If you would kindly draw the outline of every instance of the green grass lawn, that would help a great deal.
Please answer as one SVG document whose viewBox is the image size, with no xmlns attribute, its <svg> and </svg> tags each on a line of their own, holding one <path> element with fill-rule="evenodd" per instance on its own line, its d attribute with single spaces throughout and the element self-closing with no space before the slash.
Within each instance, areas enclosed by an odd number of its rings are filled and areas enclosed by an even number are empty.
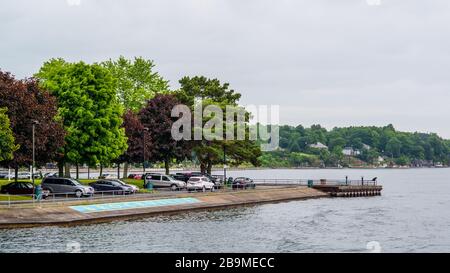
<svg viewBox="0 0 450 273">
<path fill-rule="evenodd" d="M 10 195 L 9 197 L 5 195 L 0 195 L 0 201 L 9 201 L 7 200 L 14 201 L 31 200 L 31 197 L 24 196 Z"/>
</svg>

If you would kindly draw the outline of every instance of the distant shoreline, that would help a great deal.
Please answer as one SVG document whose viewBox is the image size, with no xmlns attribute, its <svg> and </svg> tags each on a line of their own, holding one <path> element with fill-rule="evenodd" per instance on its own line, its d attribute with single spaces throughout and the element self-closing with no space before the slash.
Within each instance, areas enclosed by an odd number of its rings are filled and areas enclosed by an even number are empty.
<svg viewBox="0 0 450 273">
<path fill-rule="evenodd" d="M 227 171 L 233 171 L 256 170 L 319 170 L 324 170 L 357 169 L 384 169 L 388 170 L 391 169 L 446 169 L 450 168 L 450 166 L 436 167 L 373 167 L 368 166 L 366 167 L 345 167 L 341 168 L 335 167 L 323 167 L 325 168 L 317 167 L 281 167 L 277 168 L 265 167 L 243 167 L 227 168 Z M 198 171 L 198 168 L 170 168 L 171 172 L 179 172 Z M 165 171 L 165 168 L 147 168 L 145 172 L 160 172 Z M 102 173 L 116 173 L 118 169 L 114 168 L 104 168 Z M 136 168 L 128 169 L 128 173 L 142 173 L 142 169 Z M 37 171 L 48 172 L 57 172 L 57 169 L 40 169 Z M 80 168 L 79 171 L 81 173 L 87 173 L 89 169 L 85 168 Z M 100 171 L 100 169 L 90 169 L 89 172 L 96 173 Z M 223 168 L 212 168 L 212 171 L 223 171 Z M 75 173 L 76 171 L 72 169 L 71 173 Z M 8 171 L 8 169 L 0 170 L 1 171 Z M 123 169 L 121 168 L 121 173 L 123 173 Z"/>
</svg>

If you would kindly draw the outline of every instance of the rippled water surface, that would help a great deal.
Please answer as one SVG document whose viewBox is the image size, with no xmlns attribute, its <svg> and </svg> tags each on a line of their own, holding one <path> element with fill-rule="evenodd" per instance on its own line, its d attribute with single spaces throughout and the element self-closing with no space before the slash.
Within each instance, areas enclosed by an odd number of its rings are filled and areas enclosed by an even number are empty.
<svg viewBox="0 0 450 273">
<path fill-rule="evenodd" d="M 265 170 L 230 172 L 231 176 L 244 175 L 256 178 L 343 178 L 347 175 L 353 179 L 359 179 L 363 175 L 367 178 L 378 177 L 380 183 L 384 185 L 383 196 L 377 197 L 319 199 L 250 206 L 230 209 L 191 212 L 175 215 L 152 217 L 139 220 L 114 222 L 73 227 L 49 227 L 7 230 L 0 230 L 0 252 L 65 252 L 68 244 L 79 243 L 81 251 L 92 252 L 344 252 L 366 252 L 368 242 L 377 242 L 383 252 L 450 252 L 450 169 L 411 169 L 409 170 Z"/>
</svg>

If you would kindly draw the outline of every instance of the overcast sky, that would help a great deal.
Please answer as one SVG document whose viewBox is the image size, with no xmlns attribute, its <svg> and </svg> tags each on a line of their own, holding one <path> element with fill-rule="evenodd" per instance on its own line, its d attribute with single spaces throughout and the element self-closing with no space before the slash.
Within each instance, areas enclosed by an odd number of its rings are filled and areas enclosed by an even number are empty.
<svg viewBox="0 0 450 273">
<path fill-rule="evenodd" d="M 88 62 L 101 61 L 110 58 L 140 56 L 154 60 L 161 75 L 170 81 L 172 88 L 178 88 L 178 79 L 185 75 L 203 75 L 220 79 L 242 94 L 242 104 L 280 104 L 280 123 L 309 125 L 318 123 L 328 127 L 354 125 L 385 125 L 391 123 L 401 130 L 435 132 L 450 139 L 450 0 L 380 0 L 351 0 L 159 0 L 0 0 L 0 69 L 12 72 L 19 78 L 30 76 L 37 71 L 44 61 L 53 57 L 62 57 L 70 61 L 84 60 Z"/>
</svg>

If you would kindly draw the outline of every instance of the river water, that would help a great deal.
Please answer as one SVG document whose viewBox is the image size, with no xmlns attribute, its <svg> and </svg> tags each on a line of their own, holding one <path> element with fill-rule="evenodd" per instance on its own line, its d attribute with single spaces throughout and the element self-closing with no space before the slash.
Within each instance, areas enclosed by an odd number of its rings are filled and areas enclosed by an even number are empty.
<svg viewBox="0 0 450 273">
<path fill-rule="evenodd" d="M 327 198 L 250 206 L 229 209 L 190 212 L 174 215 L 151 217 L 145 219 L 86 225 L 74 227 L 48 227 L 6 230 L 0 230 L 0 252 L 63 252 L 74 249 L 84 252 L 366 252 L 370 251 L 393 252 L 450 252 L 450 169 L 359 170 L 349 169 L 341 170 L 261 170 L 228 172 L 232 176 L 248 176 L 254 178 L 267 178 L 342 179 L 348 175 L 350 179 L 354 179 L 378 177 L 378 182 L 384 186 L 382 196 L 376 197 L 342 198 Z"/>
</svg>

